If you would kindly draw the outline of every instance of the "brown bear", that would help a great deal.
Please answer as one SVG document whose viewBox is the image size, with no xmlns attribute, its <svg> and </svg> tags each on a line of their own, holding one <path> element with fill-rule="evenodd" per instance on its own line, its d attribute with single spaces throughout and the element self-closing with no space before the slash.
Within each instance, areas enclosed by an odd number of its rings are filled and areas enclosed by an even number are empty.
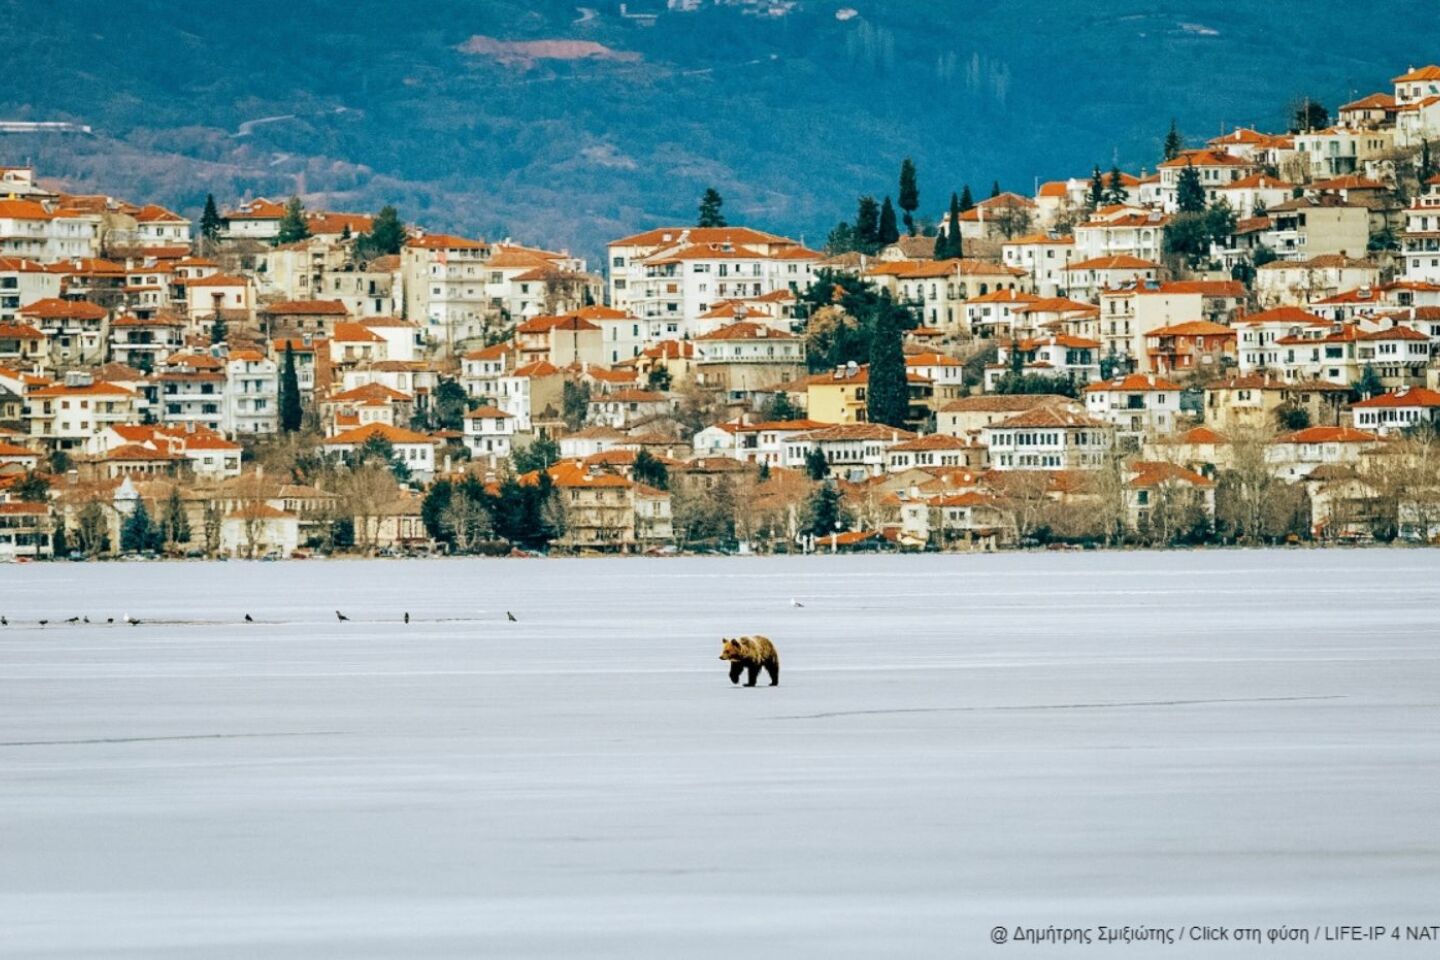
<svg viewBox="0 0 1440 960">
<path fill-rule="evenodd" d="M 732 683 L 738 684 L 743 671 L 749 671 L 746 686 L 755 687 L 762 666 L 771 678 L 771 686 L 778 686 L 780 665 L 777 651 L 769 639 L 762 636 L 748 636 L 734 639 L 726 638 L 722 640 L 722 652 L 719 659 L 731 662 L 730 677 Z"/>
</svg>

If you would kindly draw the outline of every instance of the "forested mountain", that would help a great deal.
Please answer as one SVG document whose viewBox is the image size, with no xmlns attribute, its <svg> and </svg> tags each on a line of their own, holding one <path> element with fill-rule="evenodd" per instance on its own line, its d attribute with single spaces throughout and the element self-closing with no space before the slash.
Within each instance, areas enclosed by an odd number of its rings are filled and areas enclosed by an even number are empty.
<svg viewBox="0 0 1440 960">
<path fill-rule="evenodd" d="M 900 159 L 911 154 L 918 164 L 922 213 L 933 219 L 961 183 L 987 193 L 992 181 L 1028 193 L 1035 179 L 1082 173 L 1094 164 L 1153 165 L 1172 116 L 1195 142 L 1237 123 L 1281 128 L 1289 105 L 1307 95 L 1331 106 L 1379 88 L 1409 65 L 1440 60 L 1440 22 L 1430 0 L 1398 0 L 1376 9 L 1337 0 L 1243 3 L 1232 0 L 1149 0 L 974 3 L 967 0 L 678 0 L 586 1 L 516 0 L 170 2 L 166 0 L 0 0 L 10 25 L 0 119 L 71 120 L 91 125 L 96 135 L 0 135 L 0 164 L 29 161 L 70 187 L 160 201 L 196 215 L 207 191 L 227 205 L 247 196 L 303 193 L 312 205 L 364 210 L 389 202 L 431 227 L 571 247 L 594 257 L 607 237 L 663 221 L 690 221 L 706 185 L 721 190 L 729 218 L 820 241 L 861 192 L 893 193 Z"/>
</svg>

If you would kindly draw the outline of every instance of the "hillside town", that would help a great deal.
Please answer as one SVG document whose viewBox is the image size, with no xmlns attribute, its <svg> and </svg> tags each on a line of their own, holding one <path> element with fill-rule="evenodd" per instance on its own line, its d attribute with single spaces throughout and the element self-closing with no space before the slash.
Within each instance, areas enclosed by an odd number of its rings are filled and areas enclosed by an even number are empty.
<svg viewBox="0 0 1440 960">
<path fill-rule="evenodd" d="M 387 208 L 375 214 L 326 210 L 311 198 L 212 198 L 197 219 L 140 198 L 70 194 L 32 167 L 0 167 L 0 559 L 83 559 L 127 555 L 282 559 L 343 554 L 784 552 L 1288 542 L 1430 542 L 1440 535 L 1440 158 L 1440 65 L 1406 69 L 1380 91 L 1330 110 L 1306 101 L 1283 133 L 1239 128 L 1196 144 L 1172 127 L 1153 169 L 1080 171 L 1028 191 L 918 199 L 914 166 L 905 161 L 895 205 L 867 197 L 821 250 L 757 227 L 727 224 L 720 194 L 707 192 L 696 224 L 655 227 L 610 241 L 602 265 L 562 250 L 432 232 Z"/>
</svg>

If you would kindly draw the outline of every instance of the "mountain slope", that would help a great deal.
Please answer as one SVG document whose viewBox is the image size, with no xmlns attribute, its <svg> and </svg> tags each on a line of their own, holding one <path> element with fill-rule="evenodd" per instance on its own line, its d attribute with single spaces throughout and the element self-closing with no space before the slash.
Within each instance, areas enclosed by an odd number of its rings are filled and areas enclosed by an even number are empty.
<svg viewBox="0 0 1440 960">
<path fill-rule="evenodd" d="M 1153 165 L 1171 116 L 1197 141 L 1235 123 L 1280 127 L 1288 103 L 1307 94 L 1331 106 L 1379 88 L 1409 64 L 1440 59 L 1440 24 L 1426 0 L 1398 0 L 1384 9 L 1404 30 L 1371 31 L 1376 43 L 1356 42 L 1354 4 L 1332 0 L 1263 4 L 1215 0 L 1156 0 L 1103 10 L 1092 2 L 919 4 L 902 0 L 802 0 L 783 16 L 755 16 L 742 3 L 672 13 L 661 3 L 589 3 L 437 0 L 420 7 L 377 0 L 179 4 L 134 0 L 121 13 L 97 0 L 4 0 L 13 30 L 9 84 L 0 88 L 0 118 L 70 119 L 93 125 L 97 137 L 0 136 L 0 164 L 29 161 L 73 187 L 161 201 L 195 213 L 209 190 L 226 205 L 245 195 L 304 193 L 316 204 L 368 210 L 388 201 L 432 227 L 567 246 L 595 256 L 606 238 L 664 220 L 689 221 L 705 185 L 725 194 L 729 217 L 819 241 L 860 192 L 892 193 L 899 160 L 908 153 L 919 163 L 923 212 L 933 217 L 963 182 L 985 192 L 993 180 L 1027 191 L 1035 179 L 1082 173 L 1093 164 Z"/>
</svg>

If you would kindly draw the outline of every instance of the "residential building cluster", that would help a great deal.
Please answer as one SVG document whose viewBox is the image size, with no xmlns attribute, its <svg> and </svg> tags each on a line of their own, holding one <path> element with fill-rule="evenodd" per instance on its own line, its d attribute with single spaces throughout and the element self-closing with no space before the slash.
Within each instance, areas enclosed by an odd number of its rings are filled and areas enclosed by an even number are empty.
<svg viewBox="0 0 1440 960">
<path fill-rule="evenodd" d="M 1247 535 L 1358 540 L 1380 532 L 1428 542 L 1440 532 L 1440 506 L 1429 510 L 1430 437 L 1440 405 L 1440 169 L 1430 165 L 1430 142 L 1440 137 L 1440 66 L 1406 70 L 1385 90 L 1341 106 L 1324 128 L 1268 133 L 1243 127 L 1170 154 L 1151 171 L 1115 171 L 1101 193 L 1089 172 L 1040 184 L 1033 196 L 1001 192 L 939 222 L 940 233 L 957 232 L 966 255 L 937 259 L 935 236 L 907 236 L 871 255 L 816 251 L 791 238 L 746 226 L 661 226 L 611 241 L 599 273 L 572 253 L 406 228 L 397 251 L 376 252 L 363 242 L 377 227 L 373 215 L 311 209 L 298 240 L 286 201 L 248 197 L 205 224 L 150 202 L 65 193 L 25 167 L 0 168 L 0 559 L 118 552 L 130 517 L 183 510 L 189 534 L 171 550 L 250 557 L 343 549 L 431 551 L 472 539 L 425 510 L 435 483 L 474 480 L 496 497 L 512 480 L 554 498 L 553 543 L 572 550 L 669 550 L 712 539 L 756 549 L 993 548 L 1049 537 L 1175 542 L 1229 525 Z M 876 290 L 911 311 L 903 342 L 904 422 L 872 423 L 868 357 L 828 365 L 820 324 L 841 307 L 815 299 L 816 283 Z M 1224 228 L 1182 258 L 1175 243 L 1197 189 Z M 1234 520 L 1243 479 L 1283 490 L 1265 510 L 1284 518 Z M 391 471 L 388 486 L 361 491 L 351 477 L 378 450 Z M 840 497 L 834 516 L 814 521 L 825 489 Z M 303 424 L 286 423 L 288 401 L 303 411 Z"/>
</svg>

